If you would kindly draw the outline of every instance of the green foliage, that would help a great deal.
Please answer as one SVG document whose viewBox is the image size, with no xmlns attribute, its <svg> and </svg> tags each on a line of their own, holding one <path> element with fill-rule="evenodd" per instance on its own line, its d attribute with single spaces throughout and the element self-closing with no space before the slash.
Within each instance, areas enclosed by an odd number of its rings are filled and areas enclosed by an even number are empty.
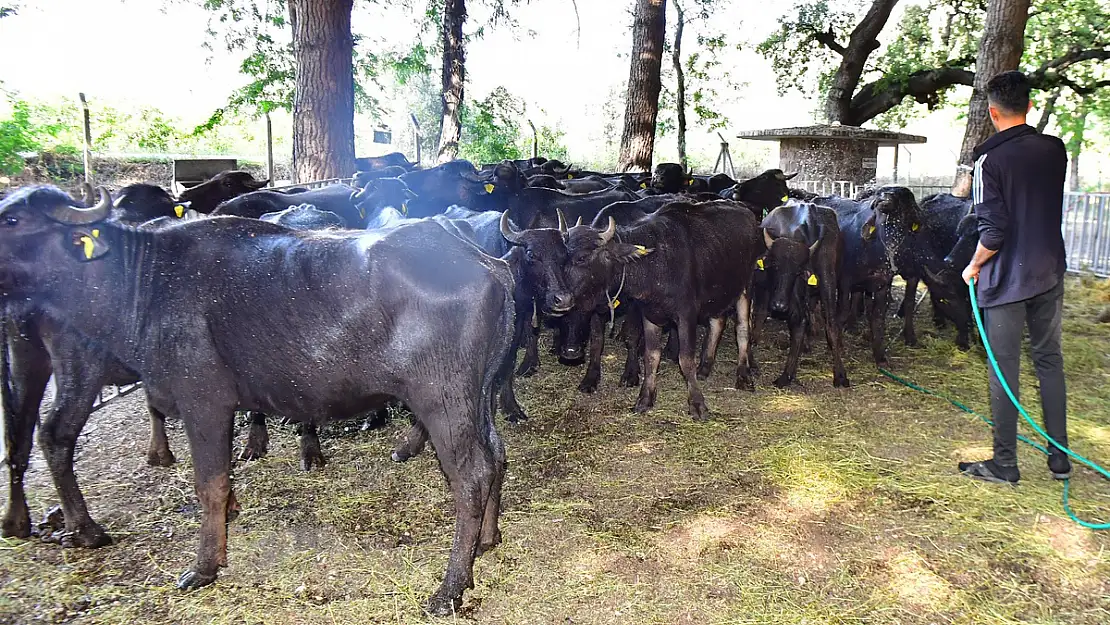
<svg viewBox="0 0 1110 625">
<path fill-rule="evenodd" d="M 822 75 L 831 74 L 833 67 L 841 59 L 836 53 L 818 44 L 813 37 L 816 33 L 831 32 L 839 42 L 846 40 L 854 26 L 857 19 L 856 10 L 858 6 L 831 4 L 829 0 L 818 0 L 814 2 L 798 2 L 791 11 L 779 18 L 779 29 L 757 45 L 756 50 L 771 61 L 780 90 L 792 89 L 805 93 L 815 91 Z"/>
<path fill-rule="evenodd" d="M 478 163 L 494 163 L 506 159 L 516 159 L 521 158 L 519 119 L 523 116 L 523 102 L 509 93 L 504 87 L 498 87 L 484 99 L 478 102 L 464 103 L 460 113 L 460 120 L 462 127 L 462 136 L 459 149 L 459 157 Z"/>
<path fill-rule="evenodd" d="M 22 154 L 41 150 L 43 145 L 55 137 L 62 129 L 61 125 L 48 123 L 42 119 L 33 105 L 24 100 L 14 98 L 7 93 L 8 104 L 11 110 L 9 118 L 0 120 L 0 174 L 15 175 L 23 171 L 25 162 Z"/>
</svg>

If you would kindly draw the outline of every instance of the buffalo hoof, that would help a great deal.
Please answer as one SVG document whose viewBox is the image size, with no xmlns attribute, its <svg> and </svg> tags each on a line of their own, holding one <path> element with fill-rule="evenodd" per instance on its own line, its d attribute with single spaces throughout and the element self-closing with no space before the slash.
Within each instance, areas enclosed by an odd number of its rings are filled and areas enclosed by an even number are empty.
<svg viewBox="0 0 1110 625">
<path fill-rule="evenodd" d="M 834 374 L 834 380 L 833 382 L 834 388 L 846 388 L 850 387 L 850 383 L 847 374 L 843 372 Z"/>
<path fill-rule="evenodd" d="M 302 471 L 309 472 L 313 466 L 320 469 L 326 466 L 327 462 L 320 449 L 317 447 L 304 450 L 302 450 L 300 464 Z"/>
<path fill-rule="evenodd" d="M 0 528 L 0 536 L 7 538 L 16 538 L 25 539 L 31 537 L 31 526 L 29 509 L 25 504 L 21 506 L 15 505 L 9 505 L 7 512 Z"/>
<path fill-rule="evenodd" d="M 178 579 L 175 586 L 180 590 L 192 590 L 201 588 L 214 582 L 217 578 L 216 573 L 206 574 L 190 569 L 183 573 Z"/>
<path fill-rule="evenodd" d="M 690 402 L 688 406 L 688 412 L 691 418 L 696 421 L 708 421 L 711 416 L 710 412 L 704 401 L 700 402 Z"/>
<path fill-rule="evenodd" d="M 946 327 L 947 323 L 945 318 L 941 317 L 935 317 L 933 320 L 934 327 L 938 329 L 942 329 Z"/>
<path fill-rule="evenodd" d="M 525 378 L 534 376 L 538 371 L 539 367 L 537 362 L 528 360 L 527 359 L 520 364 L 515 373 L 516 376 Z"/>
<path fill-rule="evenodd" d="M 164 449 L 158 450 L 152 449 L 148 451 L 147 460 L 147 465 L 155 467 L 171 467 L 176 461 L 175 457 L 168 447 Z"/>
<path fill-rule="evenodd" d="M 712 372 L 712 366 L 703 364 L 698 367 L 696 374 L 696 376 L 699 381 L 703 381 L 707 380 L 710 376 Z"/>
<path fill-rule="evenodd" d="M 904 344 L 909 347 L 917 347 L 918 343 L 917 339 L 915 335 L 908 335 L 904 337 Z"/>
<path fill-rule="evenodd" d="M 599 376 L 586 376 L 581 382 L 578 388 L 579 392 L 590 394 L 596 392 L 599 384 Z"/>
<path fill-rule="evenodd" d="M 268 451 L 268 432 L 264 426 L 260 427 L 252 424 L 250 428 L 247 440 L 238 458 L 243 461 L 251 461 L 260 459 L 267 455 Z"/>
<path fill-rule="evenodd" d="M 111 536 L 104 531 L 100 526 L 95 523 L 90 524 L 73 531 L 62 532 L 54 535 L 59 538 L 59 544 L 64 548 L 87 548 L 92 549 L 107 546 L 113 543 Z"/>
<path fill-rule="evenodd" d="M 425 611 L 432 616 L 444 617 L 451 616 L 457 613 L 462 604 L 462 600 L 461 596 L 455 597 L 446 596 L 442 591 L 438 591 L 428 599 L 425 607 Z"/>
<path fill-rule="evenodd" d="M 509 423 L 516 424 L 528 420 L 529 416 L 520 409 L 507 413 L 507 420 Z"/>
<path fill-rule="evenodd" d="M 755 392 L 755 385 L 753 379 L 748 375 L 738 375 L 736 379 L 736 383 L 735 385 L 738 390 L 745 390 L 751 392 Z"/>
<path fill-rule="evenodd" d="M 884 369 L 889 369 L 890 367 L 889 361 L 884 357 L 880 358 L 876 358 L 876 364 L 877 368 Z"/>
<path fill-rule="evenodd" d="M 968 337 L 958 337 L 956 341 L 956 345 L 959 350 L 965 352 L 970 351 L 970 346 Z"/>
<path fill-rule="evenodd" d="M 775 387 L 780 388 L 786 388 L 790 386 L 795 382 L 795 378 L 786 374 L 782 374 L 776 379 L 772 383 Z"/>
<path fill-rule="evenodd" d="M 479 542 L 477 547 L 476 556 L 479 557 L 501 544 L 502 539 L 500 531 L 498 530 L 493 537 L 487 539 L 483 537 Z"/>
<path fill-rule="evenodd" d="M 654 408 L 655 401 L 655 397 L 647 397 L 641 396 L 635 405 L 633 410 L 637 413 L 646 413 L 650 411 Z"/>
<path fill-rule="evenodd" d="M 621 376 L 619 383 L 620 387 L 634 388 L 640 385 L 639 374 L 632 374 L 626 373 Z"/>
</svg>

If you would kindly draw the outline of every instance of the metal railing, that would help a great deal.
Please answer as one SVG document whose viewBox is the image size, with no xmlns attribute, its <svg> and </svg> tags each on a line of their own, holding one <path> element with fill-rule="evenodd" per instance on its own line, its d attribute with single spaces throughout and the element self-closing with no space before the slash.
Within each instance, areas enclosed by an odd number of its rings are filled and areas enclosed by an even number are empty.
<svg viewBox="0 0 1110 625">
<path fill-rule="evenodd" d="M 1091 273 L 1103 277 L 1110 277 L 1110 193 L 1066 193 L 1064 198 L 1062 231 L 1065 244 L 1069 271 Z"/>
</svg>

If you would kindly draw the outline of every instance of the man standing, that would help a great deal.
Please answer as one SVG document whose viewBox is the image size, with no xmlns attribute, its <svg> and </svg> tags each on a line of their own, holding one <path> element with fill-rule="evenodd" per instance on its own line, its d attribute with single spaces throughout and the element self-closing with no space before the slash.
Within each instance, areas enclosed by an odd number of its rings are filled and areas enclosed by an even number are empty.
<svg viewBox="0 0 1110 625">
<path fill-rule="evenodd" d="M 977 147 L 972 190 L 974 210 L 978 217 L 980 241 L 972 261 L 962 274 L 965 282 L 976 279 L 978 303 L 985 309 L 986 334 L 1009 388 L 1018 396 L 1023 329 L 1028 325 L 1033 360 L 1039 382 L 1045 429 L 1050 436 L 1066 447 L 1066 396 L 1061 339 L 1064 280 L 1066 257 L 1061 231 L 1063 194 L 1068 155 L 1060 138 L 1042 134 L 1025 122 L 1031 106 L 1029 81 L 1021 72 L 1013 71 L 997 75 L 986 85 L 990 117 L 998 133 Z M 960 462 L 959 469 L 967 476 L 988 481 L 1013 484 L 1019 481 L 1016 452 L 1018 411 L 1008 398 L 992 367 L 988 365 L 994 430 L 994 458 L 980 462 Z M 1071 463 L 1064 453 L 1053 447 L 1047 464 L 1055 479 L 1066 479 L 1071 473 Z"/>
</svg>

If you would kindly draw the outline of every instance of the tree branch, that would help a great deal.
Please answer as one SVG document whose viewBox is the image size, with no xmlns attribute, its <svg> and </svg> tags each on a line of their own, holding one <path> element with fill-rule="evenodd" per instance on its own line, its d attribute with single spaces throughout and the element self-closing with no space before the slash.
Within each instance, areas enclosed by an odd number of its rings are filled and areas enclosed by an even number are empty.
<svg viewBox="0 0 1110 625">
<path fill-rule="evenodd" d="M 827 32 L 815 32 L 812 36 L 813 39 L 831 50 L 843 56 L 846 52 L 846 48 L 837 42 L 831 26 Z"/>
<path fill-rule="evenodd" d="M 1043 133 L 1047 127 L 1055 108 L 1056 103 L 1061 94 L 1059 89 L 1056 89 L 1050 96 L 1046 102 L 1040 118 L 1036 126 L 1037 131 Z"/>
<path fill-rule="evenodd" d="M 1051 71 L 1060 72 L 1078 63 L 1090 60 L 1110 60 L 1110 43 L 1101 48 L 1083 49 L 1074 46 L 1066 54 L 1051 60 L 1047 61 L 1036 70 L 1030 74 L 1030 80 L 1034 82 L 1039 79 L 1043 79 Z"/>
<path fill-rule="evenodd" d="M 940 92 L 956 85 L 973 85 L 975 73 L 964 68 L 947 66 L 914 72 L 903 80 L 896 81 L 881 79 L 863 86 L 851 101 L 849 119 L 842 123 L 858 126 L 899 105 L 907 95 L 933 108 L 938 102 Z"/>
</svg>

